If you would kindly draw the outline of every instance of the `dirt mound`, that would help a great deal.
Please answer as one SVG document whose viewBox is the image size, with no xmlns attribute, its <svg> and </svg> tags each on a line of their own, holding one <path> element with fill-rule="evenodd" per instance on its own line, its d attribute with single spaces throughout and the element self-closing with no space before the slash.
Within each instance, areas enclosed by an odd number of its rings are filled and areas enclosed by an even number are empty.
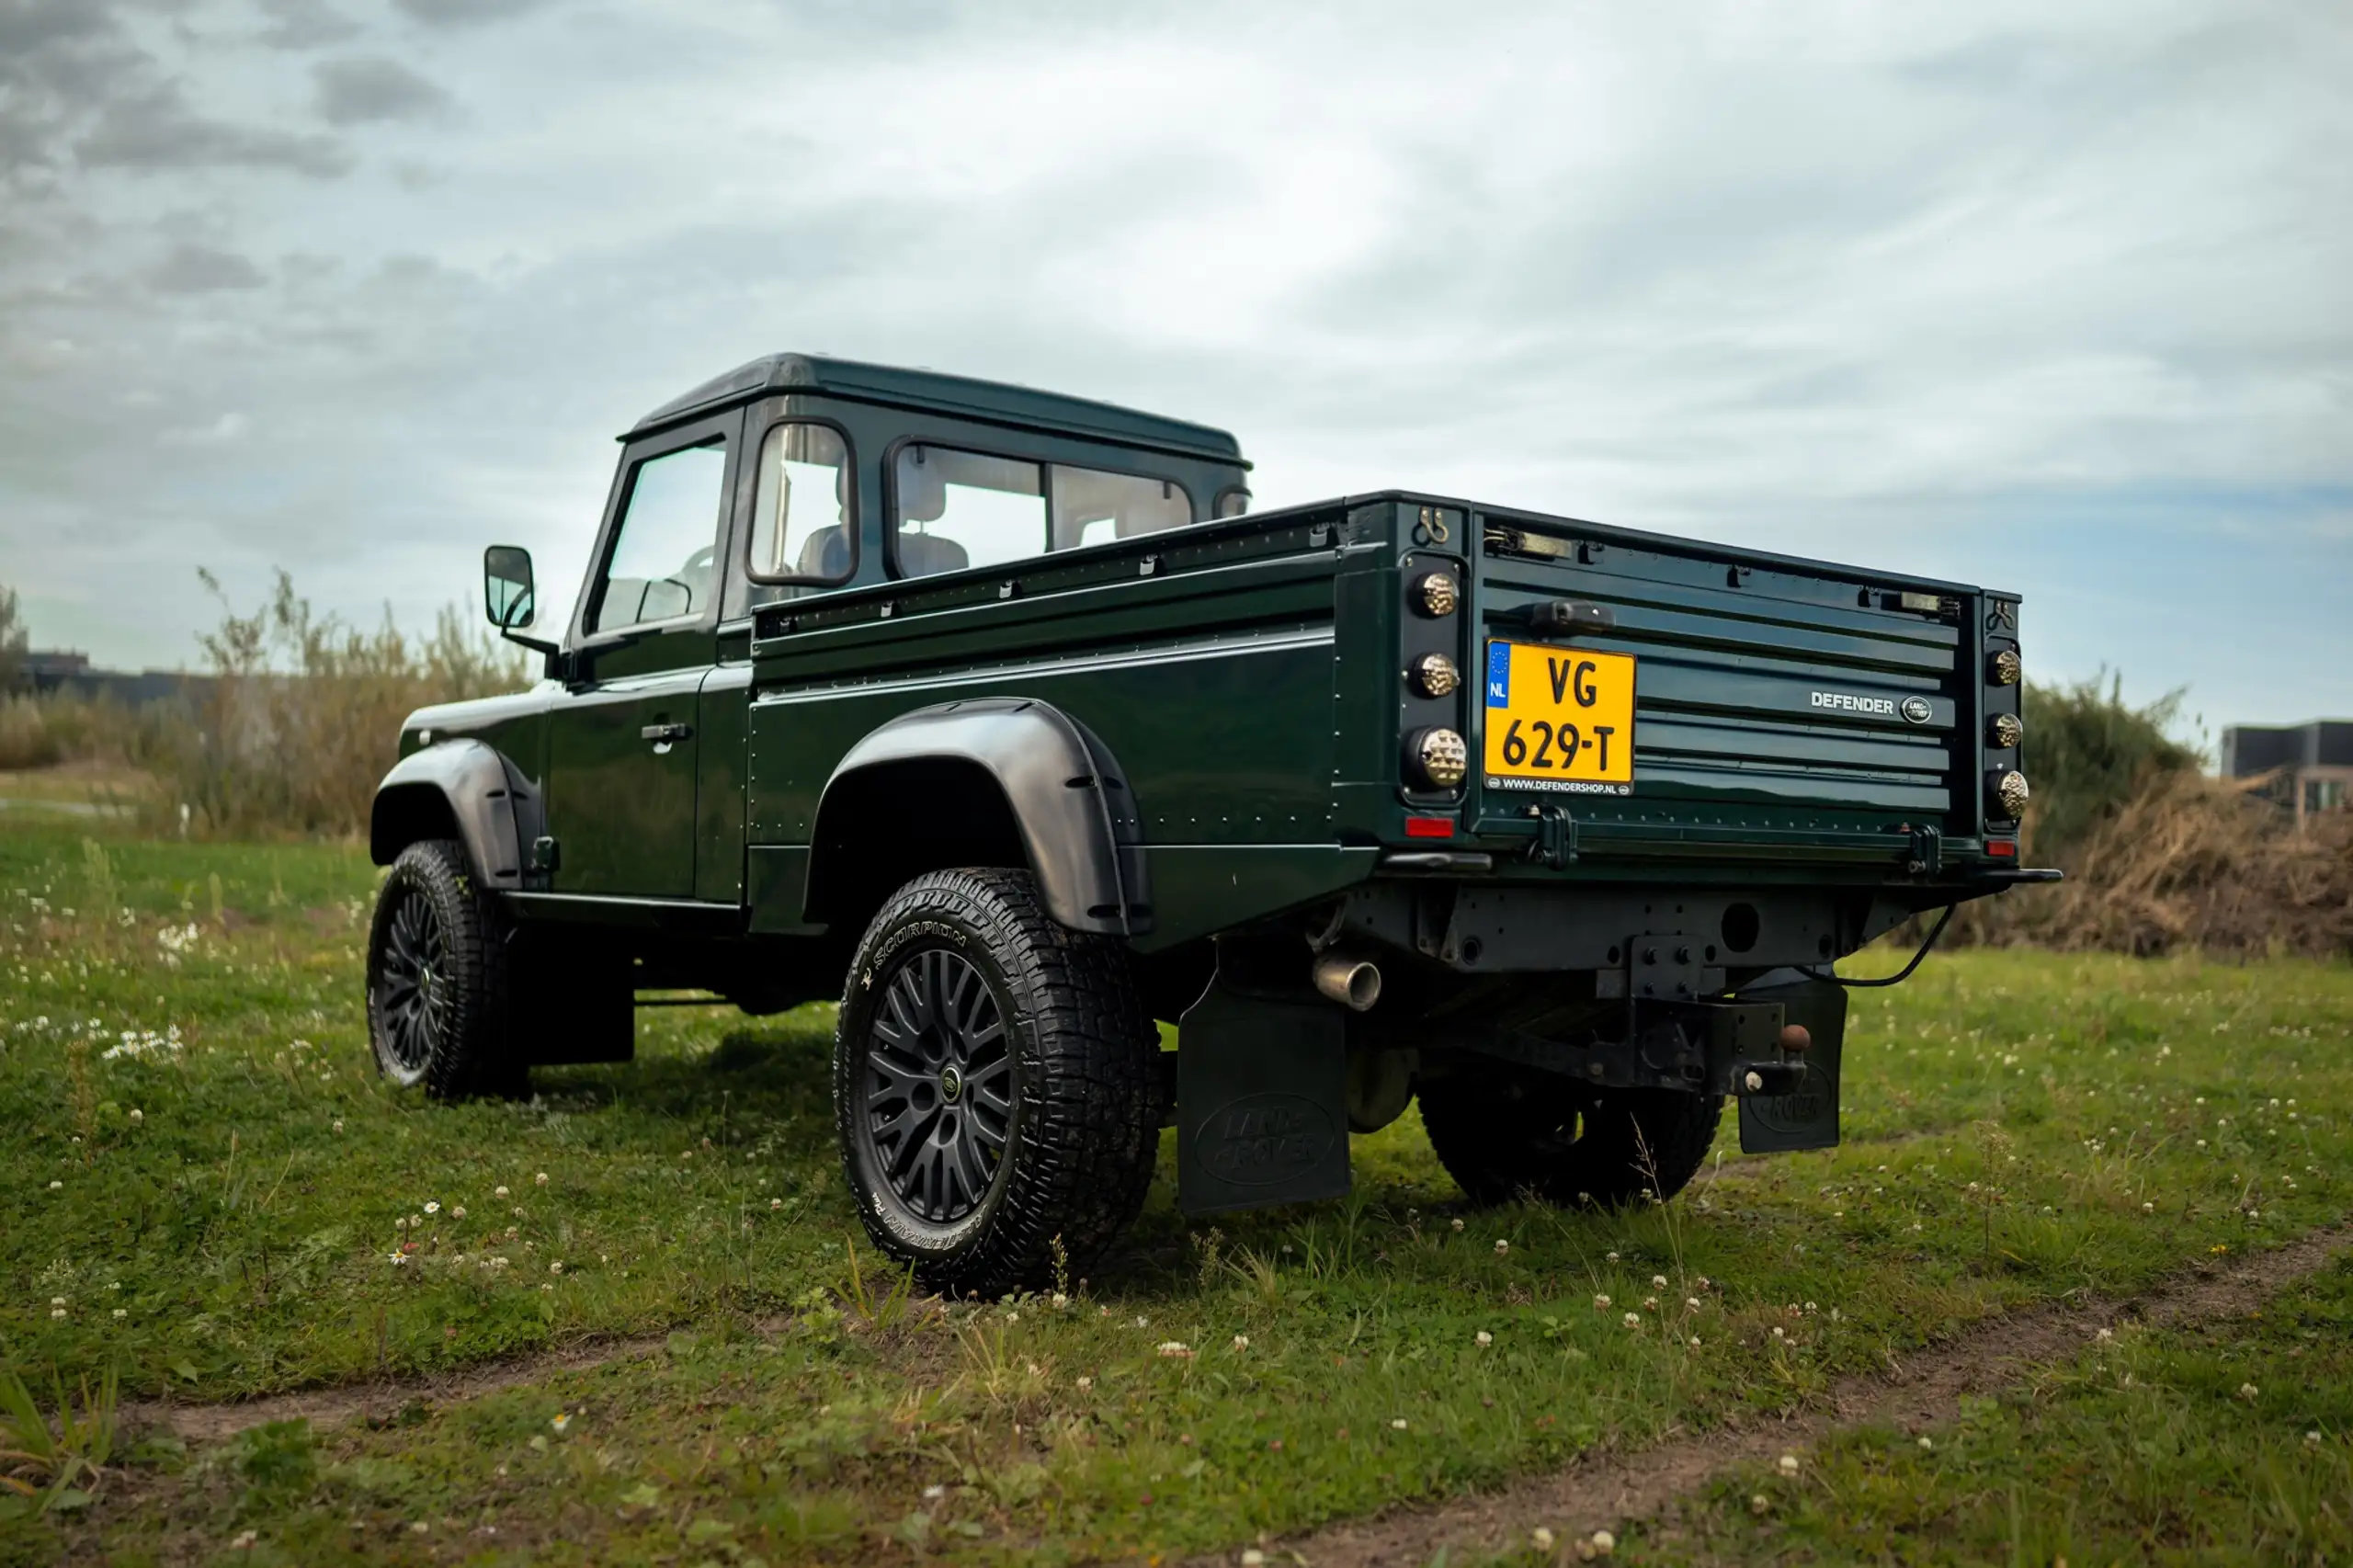
<svg viewBox="0 0 2353 1568">
<path fill-rule="evenodd" d="M 2191 948 L 2220 956 L 2259 957 L 2275 954 L 2323 957 L 2353 956 L 2353 812 L 2330 812 L 2312 818 L 2300 833 L 2291 815 L 2245 788 L 2188 772 L 2157 774 L 2064 860 L 2070 880 L 2057 888 L 2029 890 L 1963 909 L 1952 934 L 1961 941 L 2156 955 Z"/>
</svg>

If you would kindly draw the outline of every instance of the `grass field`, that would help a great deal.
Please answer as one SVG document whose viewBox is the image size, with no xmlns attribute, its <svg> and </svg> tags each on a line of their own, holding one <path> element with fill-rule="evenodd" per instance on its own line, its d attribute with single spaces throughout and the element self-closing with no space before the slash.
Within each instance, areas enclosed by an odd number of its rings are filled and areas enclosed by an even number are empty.
<svg viewBox="0 0 2353 1568">
<path fill-rule="evenodd" d="M 0 825 L 0 1351 L 44 1403 L 114 1376 L 136 1411 L 365 1383 L 385 1418 L 334 1427 L 281 1420 L 208 1444 L 132 1418 L 80 1505 L 0 1521 L 6 1560 L 687 1562 L 1175 1559 L 1269 1543 L 1339 1520 L 1805 1406 L 1832 1383 L 2039 1301 L 2143 1291 L 2192 1262 L 2256 1253 L 2353 1211 L 2353 970 L 2292 961 L 2241 966 L 1988 951 L 1938 957 L 1904 988 L 1859 994 L 1847 1051 L 1847 1146 L 1817 1155 L 1721 1160 L 1674 1203 L 1614 1215 L 1464 1208 L 1412 1117 L 1358 1144 L 1352 1200 L 1188 1226 L 1162 1180 L 1132 1247 L 1101 1275 L 1017 1302 L 917 1302 L 868 1256 L 835 1172 L 825 1085 L 830 1008 L 756 1021 L 720 1008 L 644 1012 L 634 1064 L 542 1071 L 532 1101 L 434 1108 L 376 1079 L 363 1042 L 358 957 L 375 873 L 354 850 L 86 838 L 92 825 L 21 812 Z M 1927 1447 L 1881 1430 L 1841 1433 L 1798 1470 L 1729 1479 L 1616 1542 L 1629 1561 L 2343 1561 L 2353 1550 L 2353 1275 L 2340 1263 L 2290 1288 L 2263 1317 L 2181 1333 L 2133 1333 L 2039 1371 Z M 620 1355 L 468 1383 L 483 1369 L 602 1343 Z"/>
</svg>

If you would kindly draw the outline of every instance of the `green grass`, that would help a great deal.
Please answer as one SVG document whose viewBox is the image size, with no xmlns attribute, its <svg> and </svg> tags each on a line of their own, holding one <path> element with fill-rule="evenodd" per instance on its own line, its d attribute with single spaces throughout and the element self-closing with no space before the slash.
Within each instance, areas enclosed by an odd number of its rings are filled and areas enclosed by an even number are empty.
<svg viewBox="0 0 2353 1568">
<path fill-rule="evenodd" d="M 1753 1162 L 1732 1151 L 1676 1203 L 1614 1215 L 1463 1209 L 1412 1117 L 1357 1144 L 1350 1201 L 1185 1224 L 1165 1171 L 1131 1249 L 1066 1298 L 909 1309 L 877 1274 L 836 1176 L 826 1092 L 830 1008 L 765 1020 L 684 1007 L 642 1014 L 637 1062 L 540 1073 L 532 1103 L 432 1107 L 376 1079 L 364 1049 L 358 954 L 375 872 L 355 850 L 83 840 L 73 825 L 0 824 L 0 1348 L 37 1389 L 119 1372 L 126 1397 L 220 1398 L 465 1367 L 604 1335 L 670 1335 L 658 1354 L 429 1408 L 380 1430 L 274 1429 L 193 1455 L 151 1441 L 59 1530 L 121 1556 L 202 1560 L 253 1529 L 238 1562 L 321 1562 L 364 1555 L 607 1562 L 870 1561 L 878 1535 L 981 1560 L 1183 1553 L 1486 1484 L 1580 1454 L 1790 1405 L 1827 1382 L 2003 1309 L 2091 1286 L 2122 1295 L 2217 1249 L 2252 1249 L 2345 1216 L 2353 1099 L 2353 970 L 2290 962 L 2241 967 L 1992 951 L 1940 956 L 1902 989 L 1860 994 L 1847 1051 L 1846 1148 Z"/>
</svg>

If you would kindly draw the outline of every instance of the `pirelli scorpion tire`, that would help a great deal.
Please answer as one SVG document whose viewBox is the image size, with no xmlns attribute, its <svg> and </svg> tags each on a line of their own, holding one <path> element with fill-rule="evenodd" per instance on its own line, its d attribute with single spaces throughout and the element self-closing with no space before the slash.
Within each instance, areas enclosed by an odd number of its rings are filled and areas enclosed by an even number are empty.
<svg viewBox="0 0 2353 1568">
<path fill-rule="evenodd" d="M 1492 1205 L 1529 1194 L 1556 1205 L 1618 1205 L 1654 1192 L 1662 1199 L 1680 1191 L 1696 1173 L 1712 1142 L 1721 1113 L 1721 1096 L 1667 1090 L 1594 1088 L 1547 1074 L 1508 1072 L 1432 1080 L 1420 1092 L 1421 1113 L 1430 1142 L 1440 1161 L 1474 1202 Z"/>
<path fill-rule="evenodd" d="M 1124 949 L 1111 939 L 1068 931 L 1044 914 L 1028 874 L 993 869 L 927 873 L 899 889 L 870 924 L 851 966 L 835 1036 L 835 1101 L 845 1173 L 874 1243 L 934 1290 L 989 1294 L 1050 1284 L 1059 1264 L 1081 1274 L 1118 1238 L 1139 1212 L 1154 1170 L 1158 1137 L 1157 1033 L 1137 1000 Z"/>
<path fill-rule="evenodd" d="M 515 1094 L 525 1085 L 528 1070 L 513 1065 L 509 1050 L 506 918 L 494 894 L 476 885 L 462 846 L 451 839 L 414 843 L 396 858 L 379 892 L 366 956 L 368 1012 L 371 1047 L 381 1072 L 402 1086 L 422 1085 L 433 1099 L 456 1099 L 477 1094 Z"/>
</svg>

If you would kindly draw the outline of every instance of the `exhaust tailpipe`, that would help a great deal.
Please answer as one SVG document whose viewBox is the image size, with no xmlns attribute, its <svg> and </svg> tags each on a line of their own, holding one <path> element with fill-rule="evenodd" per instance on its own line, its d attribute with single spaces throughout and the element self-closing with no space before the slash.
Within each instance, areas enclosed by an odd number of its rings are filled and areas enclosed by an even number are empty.
<svg viewBox="0 0 2353 1568">
<path fill-rule="evenodd" d="M 1381 976 L 1372 961 L 1348 955 L 1334 953 L 1318 956 L 1313 968 L 1313 982 L 1320 994 L 1358 1012 L 1370 1010 L 1378 1001 L 1381 987 Z"/>
</svg>

